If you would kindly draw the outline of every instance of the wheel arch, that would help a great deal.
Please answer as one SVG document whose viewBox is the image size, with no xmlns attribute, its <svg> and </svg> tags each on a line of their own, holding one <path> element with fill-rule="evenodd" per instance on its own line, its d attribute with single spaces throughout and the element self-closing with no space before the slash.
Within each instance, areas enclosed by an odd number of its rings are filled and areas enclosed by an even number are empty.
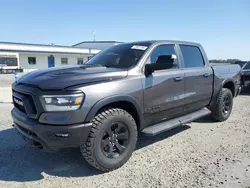
<svg viewBox="0 0 250 188">
<path fill-rule="evenodd" d="M 91 109 L 86 117 L 85 121 L 88 122 L 92 121 L 92 120 L 96 115 L 99 111 L 105 108 L 111 107 L 124 109 L 125 110 L 132 115 L 135 120 L 137 124 L 138 130 L 141 130 L 143 122 L 142 112 L 141 107 L 137 100 L 133 97 L 124 95 L 126 96 L 113 96 L 102 99 L 95 103 Z M 132 109 L 132 111 L 129 111 L 129 109 Z"/>
<path fill-rule="evenodd" d="M 233 97 L 235 97 L 235 81 L 231 78 L 229 79 L 227 79 L 223 81 L 221 87 L 220 91 L 223 89 L 221 88 L 226 88 L 230 90 L 232 93 Z"/>
</svg>

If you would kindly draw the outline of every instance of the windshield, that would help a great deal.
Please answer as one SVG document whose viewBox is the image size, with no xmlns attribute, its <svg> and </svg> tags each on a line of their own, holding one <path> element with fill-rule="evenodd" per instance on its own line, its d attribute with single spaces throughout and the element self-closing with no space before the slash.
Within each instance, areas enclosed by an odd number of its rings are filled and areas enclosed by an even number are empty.
<svg viewBox="0 0 250 188">
<path fill-rule="evenodd" d="M 124 44 L 116 45 L 102 51 L 89 60 L 86 64 L 96 65 L 100 65 L 108 67 L 117 68 L 121 68 L 128 69 L 134 67 L 138 62 L 147 49 L 149 47 L 150 43 L 141 43 L 137 44 L 133 43 L 134 44 Z"/>
<path fill-rule="evenodd" d="M 238 61 L 234 63 L 237 64 L 241 66 L 242 67 L 247 63 L 243 61 Z"/>
<path fill-rule="evenodd" d="M 248 62 L 244 65 L 243 69 L 250 69 L 250 62 Z"/>
</svg>

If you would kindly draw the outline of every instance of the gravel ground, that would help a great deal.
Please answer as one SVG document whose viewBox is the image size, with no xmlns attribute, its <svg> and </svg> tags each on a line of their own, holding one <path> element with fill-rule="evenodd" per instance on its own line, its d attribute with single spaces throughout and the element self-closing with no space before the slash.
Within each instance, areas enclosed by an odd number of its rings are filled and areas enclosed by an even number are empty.
<svg viewBox="0 0 250 188">
<path fill-rule="evenodd" d="M 137 148 L 130 160 L 121 168 L 112 172 L 106 173 L 100 173 L 88 165 L 82 158 L 78 149 L 65 150 L 51 154 L 42 152 L 27 145 L 19 136 L 11 126 L 12 122 L 10 116 L 11 104 L 0 104 L 0 188 L 25 187 L 92 187 L 136 187 L 221 187 L 250 188 L 250 113 L 249 109 L 250 103 L 250 96 L 242 95 L 235 99 L 233 112 L 228 121 L 221 123 L 214 123 L 209 118 L 205 118 L 165 133 L 155 137 L 140 137 Z"/>
</svg>

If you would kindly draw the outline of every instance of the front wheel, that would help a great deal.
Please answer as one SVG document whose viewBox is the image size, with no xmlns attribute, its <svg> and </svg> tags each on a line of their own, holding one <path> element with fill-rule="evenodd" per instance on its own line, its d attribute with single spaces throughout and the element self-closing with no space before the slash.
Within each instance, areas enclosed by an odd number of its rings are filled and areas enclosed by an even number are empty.
<svg viewBox="0 0 250 188">
<path fill-rule="evenodd" d="M 212 107 L 211 112 L 212 112 L 211 115 L 213 119 L 219 122 L 220 122 L 224 121 L 228 119 L 231 113 L 233 105 L 233 97 L 232 92 L 228 89 L 227 88 L 223 88 L 219 95 L 218 99 L 215 105 Z"/>
<path fill-rule="evenodd" d="M 122 109 L 114 108 L 110 108 L 103 111 L 97 114 L 93 120 L 93 126 L 91 130 L 87 140 L 85 144 L 80 147 L 81 152 L 86 161 L 91 165 L 101 171 L 107 172 L 118 168 L 125 164 L 132 154 L 136 146 L 137 140 L 137 127 L 135 121 L 131 115 L 126 111 Z"/>
</svg>

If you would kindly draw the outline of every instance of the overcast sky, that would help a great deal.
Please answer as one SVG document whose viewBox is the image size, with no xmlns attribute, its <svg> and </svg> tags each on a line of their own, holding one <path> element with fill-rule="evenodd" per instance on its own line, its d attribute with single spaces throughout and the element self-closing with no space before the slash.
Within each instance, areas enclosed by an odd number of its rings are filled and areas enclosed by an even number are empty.
<svg viewBox="0 0 250 188">
<path fill-rule="evenodd" d="M 250 0 L 149 0 L 127 0 L 122 2 L 118 0 L 66 0 L 62 1 L 52 0 L 44 0 L 40 1 L 28 0 L 19 1 L 7 0 L 1 1 L 0 18 L 0 41 L 9 42 L 20 42 L 31 43 L 71 45 L 86 40 L 93 40 L 92 30 L 96 30 L 96 40 L 101 40 L 132 41 L 158 39 L 183 40 L 198 42 L 202 44 L 207 52 L 209 59 L 217 59 L 238 58 L 244 60 L 250 60 Z"/>
</svg>

